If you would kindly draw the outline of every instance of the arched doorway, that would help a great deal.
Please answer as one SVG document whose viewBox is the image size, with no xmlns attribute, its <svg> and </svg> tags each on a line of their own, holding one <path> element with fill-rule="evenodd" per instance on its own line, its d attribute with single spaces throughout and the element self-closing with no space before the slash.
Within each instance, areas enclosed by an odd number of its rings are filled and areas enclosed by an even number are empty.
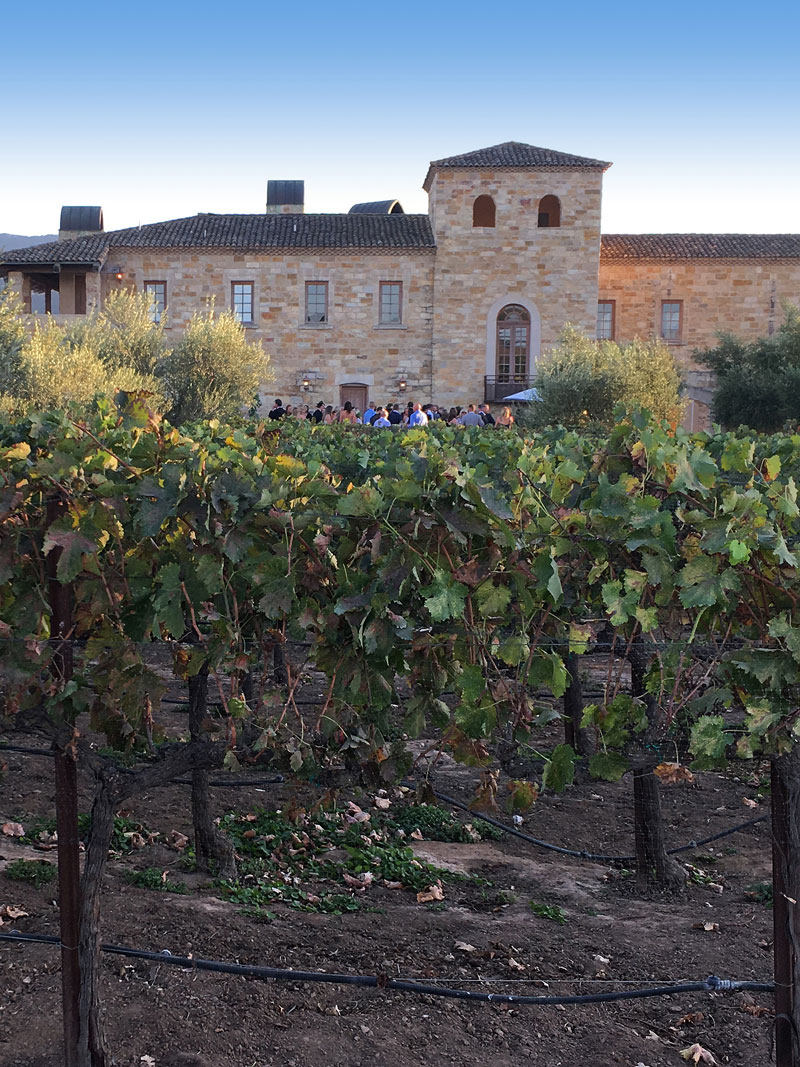
<svg viewBox="0 0 800 1067">
<path fill-rule="evenodd" d="M 497 383 L 525 382 L 528 374 L 530 347 L 531 319 L 528 310 L 519 304 L 509 304 L 502 308 L 497 317 L 495 371 Z"/>
</svg>

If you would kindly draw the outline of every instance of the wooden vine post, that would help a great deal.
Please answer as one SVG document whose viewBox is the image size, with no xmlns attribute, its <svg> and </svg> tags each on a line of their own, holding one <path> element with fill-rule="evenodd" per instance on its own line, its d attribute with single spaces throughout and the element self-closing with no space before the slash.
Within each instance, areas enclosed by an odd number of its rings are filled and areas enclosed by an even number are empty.
<svg viewBox="0 0 800 1067">
<path fill-rule="evenodd" d="M 65 1067 L 78 1067 L 80 1019 L 79 1007 L 80 993 L 79 941 L 80 929 L 80 876 L 78 820 L 77 763 L 73 752 L 63 737 L 54 742 L 55 788 L 61 953 L 63 1025 Z M 47 557 L 48 590 L 51 615 L 51 641 L 54 649 L 51 667 L 54 678 L 62 684 L 71 678 L 73 666 L 71 637 L 72 615 L 72 587 L 61 583 L 57 576 L 58 561 L 63 549 L 55 546 Z M 54 499 L 47 502 L 47 523 L 48 527 L 64 513 L 65 505 L 62 500 Z"/>
<path fill-rule="evenodd" d="M 795 745 L 789 754 L 773 759 L 771 774 L 773 888 L 774 970 L 775 994 L 775 1067 L 800 1067 L 800 1003 L 797 996 L 800 956 L 796 948 L 800 941 L 800 793 L 800 753 Z"/>
</svg>

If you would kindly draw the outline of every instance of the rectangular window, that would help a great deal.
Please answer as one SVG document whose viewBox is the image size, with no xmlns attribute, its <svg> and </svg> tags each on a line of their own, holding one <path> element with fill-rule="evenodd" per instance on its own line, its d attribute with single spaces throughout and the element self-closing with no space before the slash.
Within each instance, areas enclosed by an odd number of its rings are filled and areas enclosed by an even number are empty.
<svg viewBox="0 0 800 1067">
<path fill-rule="evenodd" d="M 681 337 L 682 319 L 682 301 L 662 301 L 661 308 L 661 335 L 663 339 L 670 341 L 680 341 Z"/>
<path fill-rule="evenodd" d="M 380 282 L 379 293 L 379 323 L 384 324 L 402 324 L 402 283 L 396 282 Z"/>
<path fill-rule="evenodd" d="M 615 301 L 598 301 L 596 338 L 599 340 L 611 340 L 614 338 L 615 326 Z"/>
<path fill-rule="evenodd" d="M 232 282 L 232 309 L 235 317 L 241 324 L 253 324 L 254 300 L 254 282 Z"/>
<path fill-rule="evenodd" d="M 144 291 L 150 294 L 151 298 L 151 307 L 150 311 L 151 319 L 154 323 L 159 323 L 166 309 L 166 294 L 167 286 L 166 281 L 144 281 Z"/>
<path fill-rule="evenodd" d="M 328 323 L 328 282 L 307 282 L 305 289 L 305 322 L 311 324 Z"/>
</svg>

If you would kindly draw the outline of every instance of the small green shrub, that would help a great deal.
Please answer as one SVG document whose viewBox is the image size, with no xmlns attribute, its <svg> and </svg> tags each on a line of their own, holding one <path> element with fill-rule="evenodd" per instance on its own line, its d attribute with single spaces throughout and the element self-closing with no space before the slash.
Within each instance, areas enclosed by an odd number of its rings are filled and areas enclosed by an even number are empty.
<svg viewBox="0 0 800 1067">
<path fill-rule="evenodd" d="M 556 905 L 549 905 L 531 901 L 529 906 L 532 912 L 539 917 L 555 922 L 561 925 L 566 924 L 568 920 L 562 909 Z"/>
<path fill-rule="evenodd" d="M 56 865 L 44 860 L 32 860 L 18 859 L 8 864 L 4 873 L 9 880 L 24 882 L 39 888 L 52 883 L 57 880 L 58 873 Z"/>
<path fill-rule="evenodd" d="M 188 891 L 185 884 L 173 881 L 166 877 L 168 872 L 155 868 L 146 868 L 139 871 L 131 872 L 128 877 L 131 884 L 139 888 L 179 894 L 184 894 Z"/>
<path fill-rule="evenodd" d="M 409 804 L 396 808 L 386 820 L 386 823 L 409 834 L 418 829 L 425 839 L 448 842 L 474 842 L 476 838 L 496 840 L 503 838 L 503 831 L 479 819 L 470 824 L 471 830 L 450 812 L 435 805 L 423 804 Z"/>
</svg>

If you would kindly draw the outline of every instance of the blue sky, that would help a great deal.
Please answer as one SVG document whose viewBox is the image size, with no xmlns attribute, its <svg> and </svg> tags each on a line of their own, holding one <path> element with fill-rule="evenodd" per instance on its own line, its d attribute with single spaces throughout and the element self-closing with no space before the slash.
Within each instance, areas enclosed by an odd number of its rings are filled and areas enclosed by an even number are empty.
<svg viewBox="0 0 800 1067">
<path fill-rule="evenodd" d="M 61 204 L 101 204 L 109 230 L 199 212 L 262 212 L 268 178 L 305 178 L 308 211 L 346 211 L 355 201 L 398 197 L 407 211 L 427 210 L 421 185 L 429 160 L 513 139 L 614 162 L 605 179 L 604 232 L 800 232 L 800 66 L 797 59 L 800 4 L 779 0 L 768 8 L 739 2 L 610 3 L 405 3 L 237 3 L 209 5 L 167 0 L 161 5 L 132 7 L 87 1 L 77 7 L 45 2 L 35 12 L 17 4 L 4 11 L 0 69 L 6 87 L 0 110 L 0 232 L 35 234 L 55 231 Z"/>
</svg>

